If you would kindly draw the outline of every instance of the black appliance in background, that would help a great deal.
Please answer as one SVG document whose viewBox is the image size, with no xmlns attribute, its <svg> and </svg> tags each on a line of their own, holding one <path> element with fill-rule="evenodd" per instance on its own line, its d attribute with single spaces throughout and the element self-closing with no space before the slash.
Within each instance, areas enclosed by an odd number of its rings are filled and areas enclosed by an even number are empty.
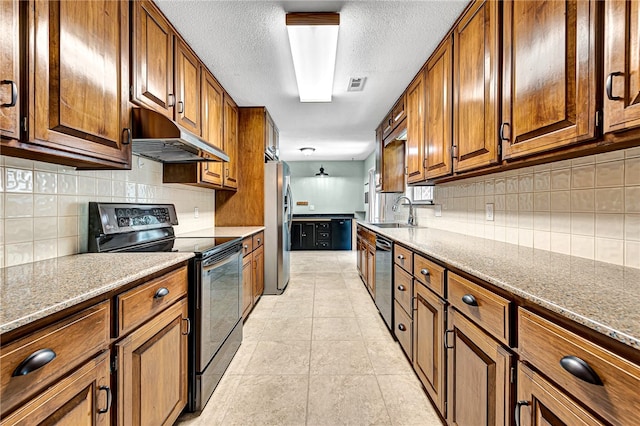
<svg viewBox="0 0 640 426">
<path fill-rule="evenodd" d="M 332 250 L 352 250 L 352 223 L 351 219 L 331 219 L 331 237 L 332 245 L 331 243 Z"/>
<path fill-rule="evenodd" d="M 392 274 L 393 260 L 392 255 L 393 245 L 392 241 L 378 235 L 377 234 L 376 239 L 375 268 L 375 303 L 387 326 L 391 331 L 393 322 L 393 291 Z"/>
<path fill-rule="evenodd" d="M 92 201 L 89 205 L 89 252 L 134 252 L 169 251 L 192 252 L 196 256 L 190 260 L 188 268 L 189 283 L 188 298 L 188 309 L 193 331 L 189 334 L 188 398 L 187 411 L 194 412 L 202 411 L 240 345 L 242 340 L 242 274 L 241 237 L 219 238 L 205 237 L 211 231 L 202 231 L 202 237 L 193 237 L 199 233 L 190 233 L 188 238 L 175 237 L 173 226 L 178 224 L 174 204 L 96 203 Z"/>
</svg>

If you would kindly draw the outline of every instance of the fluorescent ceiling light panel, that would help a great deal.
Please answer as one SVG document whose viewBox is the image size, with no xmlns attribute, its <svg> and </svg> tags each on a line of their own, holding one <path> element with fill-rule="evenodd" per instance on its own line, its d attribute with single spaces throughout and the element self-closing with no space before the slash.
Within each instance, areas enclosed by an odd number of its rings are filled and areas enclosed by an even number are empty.
<svg viewBox="0 0 640 426">
<path fill-rule="evenodd" d="M 339 25 L 339 13 L 288 13 L 286 17 L 286 22 L 296 78 L 301 102 L 331 102 L 337 49 L 337 44 Z"/>
</svg>

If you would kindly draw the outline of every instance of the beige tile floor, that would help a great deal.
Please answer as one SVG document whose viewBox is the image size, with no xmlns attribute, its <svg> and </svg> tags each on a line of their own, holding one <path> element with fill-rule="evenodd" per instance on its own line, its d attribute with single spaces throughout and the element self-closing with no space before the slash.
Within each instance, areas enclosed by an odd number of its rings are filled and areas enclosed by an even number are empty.
<svg viewBox="0 0 640 426">
<path fill-rule="evenodd" d="M 355 252 L 292 252 L 290 284 L 282 296 L 263 296 L 244 325 L 243 343 L 200 417 L 184 414 L 177 423 L 182 426 L 247 425 L 405 425 L 438 426 L 442 425 L 397 342 L 393 340 L 357 273 Z"/>
</svg>

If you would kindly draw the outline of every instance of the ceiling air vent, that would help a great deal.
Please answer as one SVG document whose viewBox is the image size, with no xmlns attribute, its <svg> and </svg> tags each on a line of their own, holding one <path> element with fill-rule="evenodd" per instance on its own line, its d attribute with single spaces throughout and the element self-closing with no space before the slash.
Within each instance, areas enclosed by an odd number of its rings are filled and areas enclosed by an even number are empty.
<svg viewBox="0 0 640 426">
<path fill-rule="evenodd" d="M 361 91 L 363 90 L 366 79 L 366 77 L 362 77 L 358 78 L 352 77 L 349 81 L 348 89 L 347 90 L 352 92 Z"/>
</svg>

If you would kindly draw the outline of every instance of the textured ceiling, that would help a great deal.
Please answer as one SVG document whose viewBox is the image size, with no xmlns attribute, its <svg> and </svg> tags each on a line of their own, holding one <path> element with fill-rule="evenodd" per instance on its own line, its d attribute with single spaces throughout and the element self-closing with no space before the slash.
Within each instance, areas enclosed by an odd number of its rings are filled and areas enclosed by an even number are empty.
<svg viewBox="0 0 640 426">
<path fill-rule="evenodd" d="M 303 160 L 363 160 L 374 150 L 375 129 L 467 4 L 468 0 L 426 1 L 215 1 L 156 0 L 157 4 L 193 49 L 240 106 L 266 106 L 280 130 L 280 144 L 281 158 L 288 161 Z M 335 10 L 341 15 L 332 103 L 299 103 L 284 17 L 287 12 L 314 12 Z M 367 77 L 363 92 L 347 92 L 349 77 Z M 298 150 L 306 145 L 317 148 L 313 156 L 304 158 Z"/>
</svg>

